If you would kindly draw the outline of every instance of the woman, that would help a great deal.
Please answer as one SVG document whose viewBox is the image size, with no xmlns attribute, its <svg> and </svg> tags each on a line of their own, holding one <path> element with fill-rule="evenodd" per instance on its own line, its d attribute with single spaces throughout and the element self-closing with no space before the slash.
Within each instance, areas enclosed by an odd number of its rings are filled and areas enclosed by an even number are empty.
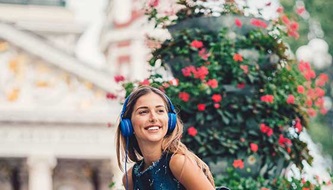
<svg viewBox="0 0 333 190">
<path fill-rule="evenodd" d="M 188 150 L 180 140 L 183 130 L 183 125 L 178 117 L 170 100 L 162 91 L 152 87 L 146 86 L 139 88 L 130 94 L 130 95 L 125 101 L 120 117 L 120 122 L 117 131 L 117 150 L 118 166 L 122 169 L 121 159 L 125 157 L 125 171 L 126 167 L 127 157 L 136 164 L 126 172 L 123 178 L 123 182 L 126 189 L 157 190 L 174 190 L 178 189 L 197 190 L 211 190 L 215 189 L 213 178 L 208 166 L 194 154 Z"/>
</svg>

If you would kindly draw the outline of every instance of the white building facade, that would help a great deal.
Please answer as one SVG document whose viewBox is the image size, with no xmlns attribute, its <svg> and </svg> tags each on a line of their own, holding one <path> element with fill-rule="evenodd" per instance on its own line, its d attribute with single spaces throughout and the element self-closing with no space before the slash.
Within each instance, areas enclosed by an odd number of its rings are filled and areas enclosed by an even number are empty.
<svg viewBox="0 0 333 190">
<path fill-rule="evenodd" d="M 101 9 L 94 7 L 98 1 L 51 0 L 39 1 L 29 0 L 23 1 L 0 0 L 0 190 L 96 190 L 123 189 L 121 182 L 122 173 L 117 166 L 115 146 L 115 137 L 116 125 L 121 106 L 118 101 L 107 99 L 106 94 L 110 92 L 122 96 L 119 85 L 114 82 L 114 76 L 121 75 L 130 80 L 143 79 L 147 74 L 147 56 L 149 52 L 145 44 L 145 34 L 148 28 L 142 12 L 143 1 L 133 0 L 125 0 L 101 1 L 99 5 Z M 89 10 L 98 14 L 98 20 L 88 19 L 83 19 L 84 15 L 91 18 Z M 95 57 L 99 52 L 101 57 Z M 109 186 L 114 181 L 114 185 Z"/>
</svg>

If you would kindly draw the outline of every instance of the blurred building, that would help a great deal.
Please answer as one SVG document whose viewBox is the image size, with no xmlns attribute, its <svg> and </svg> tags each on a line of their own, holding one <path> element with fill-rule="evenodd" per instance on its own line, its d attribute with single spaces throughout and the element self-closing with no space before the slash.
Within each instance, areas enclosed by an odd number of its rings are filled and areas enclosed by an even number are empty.
<svg viewBox="0 0 333 190">
<path fill-rule="evenodd" d="M 147 50 L 144 39 L 146 28 L 142 12 L 142 0 L 91 0 L 87 1 L 61 0 L 0 0 L 0 190 L 108 190 L 110 182 L 116 182 L 112 189 L 120 189 L 122 172 L 118 169 L 115 151 L 115 139 L 116 121 L 121 108 L 119 103 L 106 98 L 107 93 L 117 93 L 121 96 L 118 85 L 114 81 L 113 76 L 122 75 L 131 80 L 136 79 L 143 79 L 147 72 L 147 68 L 143 66 L 147 59 Z M 88 19 L 94 16 L 91 12 L 99 13 L 98 20 Z M 101 58 L 97 59 L 93 57 L 95 52 L 101 52 Z M 97 10 L 95 6 L 98 1 L 102 8 Z M 89 17 L 84 21 L 83 16 Z"/>
</svg>

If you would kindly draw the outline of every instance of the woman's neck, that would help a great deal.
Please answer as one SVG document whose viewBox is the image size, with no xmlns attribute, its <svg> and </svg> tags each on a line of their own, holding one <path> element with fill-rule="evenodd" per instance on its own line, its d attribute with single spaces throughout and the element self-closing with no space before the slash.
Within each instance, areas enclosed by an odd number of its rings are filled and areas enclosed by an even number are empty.
<svg viewBox="0 0 333 190">
<path fill-rule="evenodd" d="M 140 146 L 140 149 L 144 159 L 144 162 L 145 168 L 149 167 L 152 163 L 157 161 L 161 158 L 162 154 L 162 152 L 161 145 L 157 144 L 153 145 L 149 144 L 142 144 L 138 146 Z"/>
</svg>

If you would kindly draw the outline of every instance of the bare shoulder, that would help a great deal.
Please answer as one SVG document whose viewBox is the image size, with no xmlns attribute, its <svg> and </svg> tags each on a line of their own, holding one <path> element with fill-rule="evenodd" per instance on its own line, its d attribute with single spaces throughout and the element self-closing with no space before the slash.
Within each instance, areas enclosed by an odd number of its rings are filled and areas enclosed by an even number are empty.
<svg viewBox="0 0 333 190">
<path fill-rule="evenodd" d="M 171 170 L 178 169 L 184 165 L 186 160 L 187 159 L 185 155 L 181 154 L 175 154 L 171 157 L 170 162 L 170 166 Z"/>
<path fill-rule="evenodd" d="M 171 170 L 171 171 L 176 179 L 183 185 L 186 189 L 191 190 L 214 189 L 213 185 L 210 182 L 202 170 L 194 160 L 182 154 L 175 154 L 171 157 L 169 165 Z"/>
</svg>

